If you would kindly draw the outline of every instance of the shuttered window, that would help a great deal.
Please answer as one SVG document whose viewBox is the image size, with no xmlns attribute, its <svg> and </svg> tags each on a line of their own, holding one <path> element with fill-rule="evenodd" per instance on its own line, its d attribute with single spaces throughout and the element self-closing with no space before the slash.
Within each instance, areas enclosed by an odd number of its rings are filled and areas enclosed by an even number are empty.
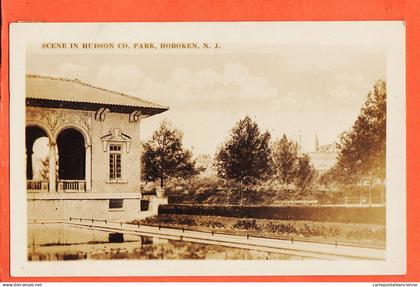
<svg viewBox="0 0 420 287">
<path fill-rule="evenodd" d="M 111 180 L 114 179 L 121 179 L 121 159 L 122 147 L 121 145 L 111 144 L 109 147 L 110 152 L 109 153 L 109 177 Z"/>
</svg>

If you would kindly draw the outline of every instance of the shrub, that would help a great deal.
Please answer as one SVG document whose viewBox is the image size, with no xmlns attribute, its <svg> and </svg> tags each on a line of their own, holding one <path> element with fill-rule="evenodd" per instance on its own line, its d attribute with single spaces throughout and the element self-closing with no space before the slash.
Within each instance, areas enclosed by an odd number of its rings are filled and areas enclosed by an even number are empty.
<svg viewBox="0 0 420 287">
<path fill-rule="evenodd" d="M 204 221 L 203 224 L 204 226 L 214 228 L 224 228 L 225 226 L 226 225 L 222 222 L 217 221 L 213 221 L 209 220 L 210 221 Z"/>
<path fill-rule="evenodd" d="M 259 230 L 259 226 L 257 224 L 255 219 L 251 220 L 239 220 L 231 227 L 233 228 L 247 230 Z"/>
<path fill-rule="evenodd" d="M 322 221 L 327 222 L 360 223 L 366 223 L 385 224 L 385 207 L 342 207 L 320 206 L 240 206 L 236 205 L 224 206 L 183 205 L 177 204 L 159 205 L 159 214 L 174 214 L 197 215 L 220 216 L 230 217 L 251 218 L 273 219 L 292 220 Z"/>
<path fill-rule="evenodd" d="M 266 225 L 266 227 L 267 231 L 276 233 L 285 234 L 289 234 L 293 233 L 297 234 L 298 232 L 298 231 L 293 224 L 289 223 L 288 224 L 280 223 L 281 224 L 271 222 Z"/>
<path fill-rule="evenodd" d="M 192 225 L 196 225 L 196 224 L 195 220 L 189 217 L 185 218 L 180 218 L 175 222 L 178 224 Z"/>
</svg>

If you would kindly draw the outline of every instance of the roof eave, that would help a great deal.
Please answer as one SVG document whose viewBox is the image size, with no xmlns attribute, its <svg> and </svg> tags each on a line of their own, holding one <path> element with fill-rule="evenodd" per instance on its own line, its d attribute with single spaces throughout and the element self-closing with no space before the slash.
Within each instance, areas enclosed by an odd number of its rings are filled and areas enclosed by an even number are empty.
<svg viewBox="0 0 420 287">
<path fill-rule="evenodd" d="M 170 109 L 169 107 L 137 106 L 126 105 L 112 104 L 102 103 L 80 102 L 68 101 L 33 98 L 28 97 L 26 100 L 26 106 L 55 108 L 70 109 L 90 111 L 96 111 L 103 107 L 108 108 L 111 112 L 129 114 L 139 109 L 144 115 L 150 116 L 164 112 Z"/>
</svg>

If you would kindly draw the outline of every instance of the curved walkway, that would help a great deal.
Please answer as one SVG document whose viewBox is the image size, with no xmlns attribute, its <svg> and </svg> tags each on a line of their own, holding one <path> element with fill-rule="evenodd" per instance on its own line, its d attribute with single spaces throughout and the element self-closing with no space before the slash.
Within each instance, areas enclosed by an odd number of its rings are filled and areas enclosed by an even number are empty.
<svg viewBox="0 0 420 287">
<path fill-rule="evenodd" d="M 73 219 L 67 220 L 41 221 L 43 223 L 62 223 L 77 227 L 95 229 L 110 232 L 117 232 L 138 235 L 151 236 L 174 240 L 179 240 L 191 242 L 216 245 L 261 251 L 273 253 L 278 253 L 305 257 L 331 260 L 348 259 L 361 260 L 359 259 L 372 260 L 385 260 L 387 250 L 370 248 L 318 243 L 286 240 L 245 236 L 231 235 L 207 232 L 195 231 L 144 225 L 137 225 L 95 220 L 93 221 Z"/>
</svg>

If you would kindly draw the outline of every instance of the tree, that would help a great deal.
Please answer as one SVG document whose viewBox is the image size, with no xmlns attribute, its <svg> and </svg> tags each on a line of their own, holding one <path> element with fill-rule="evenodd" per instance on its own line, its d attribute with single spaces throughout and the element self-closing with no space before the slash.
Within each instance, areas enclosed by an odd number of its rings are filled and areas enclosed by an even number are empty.
<svg viewBox="0 0 420 287">
<path fill-rule="evenodd" d="M 315 176 L 315 171 L 312 165 L 311 165 L 309 156 L 307 154 L 303 154 L 303 155 L 299 157 L 297 161 L 297 165 L 295 174 L 296 178 L 296 184 L 298 188 L 302 191 L 304 191 L 312 182 Z"/>
<path fill-rule="evenodd" d="M 375 178 L 385 180 L 386 164 L 386 81 L 379 80 L 374 85 L 373 89 L 370 91 L 357 119 L 352 127 L 349 131 L 342 134 L 338 146 L 339 152 L 337 164 L 324 176 L 325 180 L 333 181 L 346 184 L 356 184 L 362 181 L 368 181 L 369 191 L 369 202 L 371 202 L 371 188 L 373 179 Z"/>
<path fill-rule="evenodd" d="M 272 146 L 272 153 L 273 163 L 275 175 L 282 183 L 291 183 L 295 176 L 297 166 L 298 162 L 298 144 L 288 139 L 286 135 L 283 135 L 281 139 L 275 142 Z"/>
<path fill-rule="evenodd" d="M 142 175 L 144 180 L 149 181 L 159 180 L 162 188 L 164 187 L 164 184 L 167 179 L 176 177 L 183 178 L 187 178 L 195 175 L 197 172 L 194 167 L 194 163 L 192 160 L 192 152 L 182 148 L 182 133 L 176 129 L 172 128 L 168 122 L 163 121 L 158 129 L 153 133 L 152 138 L 143 144 L 143 171 Z"/>
<path fill-rule="evenodd" d="M 41 180 L 48 180 L 49 178 L 49 157 L 46 157 L 45 159 L 41 161 L 41 165 L 40 176 Z"/>
<path fill-rule="evenodd" d="M 369 178 L 376 177 L 381 179 L 385 179 L 386 142 L 386 86 L 385 82 L 380 80 L 375 83 L 373 90 L 369 93 L 366 101 L 362 108 L 360 113 L 352 128 L 341 136 L 339 146 L 339 153 L 338 160 L 335 171 L 341 181 L 348 182 L 354 182 L 367 177 Z"/>
<path fill-rule="evenodd" d="M 49 158 L 48 156 L 43 160 L 41 162 L 41 168 L 40 173 L 39 175 L 41 180 L 45 180 L 48 181 L 49 179 Z M 58 161 L 56 161 L 55 168 L 56 178 L 58 178 Z"/>
<path fill-rule="evenodd" d="M 261 133 L 256 123 L 251 120 L 247 115 L 243 120 L 241 120 L 235 125 L 231 131 L 230 136 L 224 144 L 219 149 L 216 154 L 215 163 L 217 170 L 219 176 L 226 179 L 232 179 L 240 183 L 251 183 L 258 179 L 262 179 L 268 176 L 271 171 L 271 160 L 269 143 L 271 135 L 267 132 Z"/>
</svg>

